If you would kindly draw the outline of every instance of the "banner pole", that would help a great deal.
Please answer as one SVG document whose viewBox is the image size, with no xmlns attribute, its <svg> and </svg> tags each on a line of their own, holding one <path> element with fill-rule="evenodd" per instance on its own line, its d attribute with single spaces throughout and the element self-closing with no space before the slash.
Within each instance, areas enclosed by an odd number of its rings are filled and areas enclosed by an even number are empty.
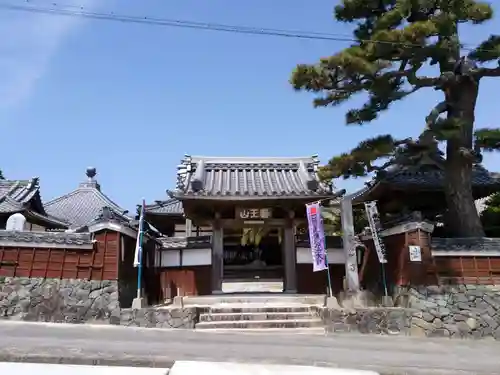
<svg viewBox="0 0 500 375">
<path fill-rule="evenodd" d="M 382 277 L 383 284 L 385 295 L 386 296 L 388 296 L 388 290 L 386 276 L 385 267 L 385 263 L 380 263 L 381 267 Z"/>
<path fill-rule="evenodd" d="M 332 288 L 331 277 L 328 259 L 328 252 L 326 244 L 326 235 L 325 237 L 325 261 L 327 268 L 326 267 L 327 275 L 327 280 L 329 292 L 330 297 L 333 297 L 333 292 Z"/>
</svg>

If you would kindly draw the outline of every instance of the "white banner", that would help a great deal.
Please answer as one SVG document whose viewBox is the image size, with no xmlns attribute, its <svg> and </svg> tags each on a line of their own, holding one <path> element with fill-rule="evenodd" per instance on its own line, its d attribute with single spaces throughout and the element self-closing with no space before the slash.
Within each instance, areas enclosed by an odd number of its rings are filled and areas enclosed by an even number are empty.
<svg viewBox="0 0 500 375">
<path fill-rule="evenodd" d="M 387 263 L 385 246 L 379 235 L 382 229 L 381 227 L 378 210 L 376 204 L 373 200 L 372 202 L 366 202 L 364 203 L 367 216 L 371 232 L 372 237 L 379 260 L 380 263 Z"/>
</svg>

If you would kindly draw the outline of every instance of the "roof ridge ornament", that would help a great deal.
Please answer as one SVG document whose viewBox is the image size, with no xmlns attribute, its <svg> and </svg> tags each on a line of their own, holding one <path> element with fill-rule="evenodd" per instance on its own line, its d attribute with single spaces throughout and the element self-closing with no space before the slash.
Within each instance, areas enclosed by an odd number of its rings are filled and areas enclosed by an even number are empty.
<svg viewBox="0 0 500 375">
<path fill-rule="evenodd" d="M 80 184 L 80 187 L 87 188 L 92 188 L 96 189 L 100 191 L 100 185 L 95 178 L 97 174 L 96 168 L 94 167 L 90 167 L 90 166 L 86 168 L 86 171 L 87 181 Z"/>
<path fill-rule="evenodd" d="M 308 172 L 305 164 L 302 160 L 299 163 L 299 168 L 298 172 L 300 175 L 302 179 L 306 181 L 306 185 L 309 191 L 315 191 L 319 188 L 319 183 L 317 179 L 313 178 Z"/>
</svg>

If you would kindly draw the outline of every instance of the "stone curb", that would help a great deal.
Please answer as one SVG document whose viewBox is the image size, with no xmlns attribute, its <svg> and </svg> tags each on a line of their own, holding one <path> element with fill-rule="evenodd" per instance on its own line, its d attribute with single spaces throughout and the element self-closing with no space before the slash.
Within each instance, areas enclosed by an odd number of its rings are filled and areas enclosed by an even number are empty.
<svg viewBox="0 0 500 375">
<path fill-rule="evenodd" d="M 155 357 L 146 357 L 130 356 L 124 355 L 119 357 L 108 356 L 101 354 L 63 355 L 10 353 L 0 350 L 0 362 L 36 363 L 49 364 L 83 365 L 98 366 L 148 367 L 153 368 L 165 368 L 170 369 L 176 361 L 167 358 Z M 468 371 L 439 369 L 419 368 L 403 369 L 395 367 L 367 366 L 360 366 L 355 369 L 375 371 L 382 375 L 498 375 L 498 373 L 472 372 Z M 288 363 L 288 364 L 340 368 L 354 368 L 354 366 L 339 365 L 334 363 Z M 270 361 L 269 364 L 280 364 Z M 201 360 L 208 361 L 205 358 Z"/>
<path fill-rule="evenodd" d="M 102 366 L 142 367 L 165 368 L 171 368 L 175 361 L 168 359 L 154 358 L 124 357 L 116 358 L 99 355 L 71 356 L 69 355 L 65 356 L 38 354 L 13 354 L 0 352 L 0 362 L 36 363 L 51 364 L 83 365 Z"/>
</svg>

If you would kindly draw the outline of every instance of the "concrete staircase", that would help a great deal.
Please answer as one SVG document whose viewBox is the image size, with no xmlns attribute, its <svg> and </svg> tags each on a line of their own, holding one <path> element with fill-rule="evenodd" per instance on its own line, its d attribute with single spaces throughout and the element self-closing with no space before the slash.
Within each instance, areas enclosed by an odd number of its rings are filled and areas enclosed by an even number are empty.
<svg viewBox="0 0 500 375">
<path fill-rule="evenodd" d="M 316 328 L 324 326 L 321 319 L 315 315 L 311 308 L 305 307 L 280 307 L 258 306 L 234 307 L 223 307 L 215 306 L 209 308 L 208 312 L 200 315 L 200 320 L 195 327 L 198 329 L 257 329 L 272 328 L 276 329 L 283 328 Z"/>
<path fill-rule="evenodd" d="M 245 329 L 250 330 L 273 329 L 322 329 L 323 323 L 316 312 L 318 307 L 324 305 L 325 296 L 278 295 L 274 293 L 270 294 L 242 295 L 229 295 L 202 297 L 189 297 L 184 300 L 184 305 L 196 305 L 202 307 L 204 312 L 200 314 L 200 319 L 195 328 L 205 330 L 209 329 L 226 330 Z"/>
</svg>

